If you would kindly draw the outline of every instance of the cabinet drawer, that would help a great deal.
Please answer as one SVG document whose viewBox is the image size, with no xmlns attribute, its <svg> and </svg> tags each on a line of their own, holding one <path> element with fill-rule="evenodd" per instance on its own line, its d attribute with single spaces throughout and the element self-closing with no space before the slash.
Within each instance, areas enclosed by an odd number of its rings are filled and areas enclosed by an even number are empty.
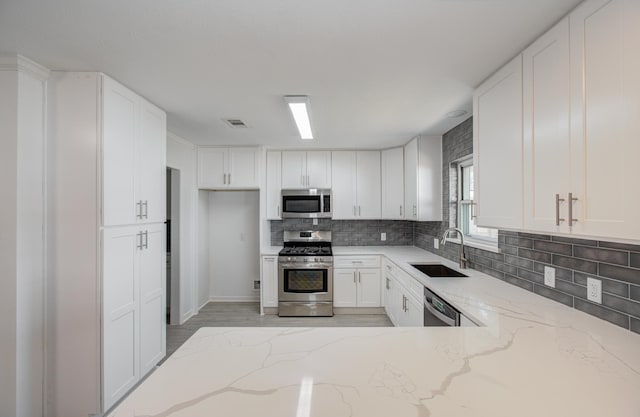
<svg viewBox="0 0 640 417">
<path fill-rule="evenodd" d="M 399 267 L 392 262 L 387 260 L 384 263 L 385 274 L 391 275 L 392 276 L 396 278 L 399 270 Z"/>
<path fill-rule="evenodd" d="M 410 279 L 409 277 L 409 284 L 408 286 L 409 292 L 412 296 L 416 297 L 417 300 L 422 300 L 424 296 L 424 287 L 420 282 L 415 279 L 411 277 Z"/>
<path fill-rule="evenodd" d="M 334 268 L 380 268 L 380 256 L 334 256 Z"/>
</svg>

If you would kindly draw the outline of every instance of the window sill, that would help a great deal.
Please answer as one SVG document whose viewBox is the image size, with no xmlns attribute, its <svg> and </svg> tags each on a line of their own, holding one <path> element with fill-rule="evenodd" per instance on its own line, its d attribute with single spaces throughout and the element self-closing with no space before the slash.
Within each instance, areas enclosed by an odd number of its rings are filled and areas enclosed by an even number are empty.
<svg viewBox="0 0 640 417">
<path fill-rule="evenodd" d="M 498 242 L 494 243 L 482 240 L 475 239 L 465 238 L 465 246 L 473 247 L 479 249 L 495 253 L 501 253 L 501 252 L 498 246 Z M 459 238 L 447 238 L 447 242 L 448 241 L 459 244 L 461 243 Z"/>
</svg>

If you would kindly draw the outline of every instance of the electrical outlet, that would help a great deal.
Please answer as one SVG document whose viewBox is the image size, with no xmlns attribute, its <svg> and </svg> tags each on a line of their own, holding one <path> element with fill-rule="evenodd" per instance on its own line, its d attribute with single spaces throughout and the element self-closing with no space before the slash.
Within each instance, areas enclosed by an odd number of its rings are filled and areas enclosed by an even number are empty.
<svg viewBox="0 0 640 417">
<path fill-rule="evenodd" d="M 434 249 L 439 249 L 439 240 L 438 238 L 434 238 L 433 241 L 433 245 Z"/>
<path fill-rule="evenodd" d="M 555 288 L 555 268 L 554 268 L 546 266 L 544 268 L 544 284 L 550 287 Z"/>
<path fill-rule="evenodd" d="M 588 300 L 602 305 L 602 285 L 601 280 L 593 278 L 587 277 L 587 296 Z"/>
<path fill-rule="evenodd" d="M 313 225 L 318 225 L 318 220 L 319 219 L 315 218 L 313 220 Z"/>
<path fill-rule="evenodd" d="M 386 241 L 386 237 L 387 237 L 385 232 L 382 232 L 381 235 L 380 239 L 382 240 L 380 241 Z"/>
<path fill-rule="evenodd" d="M 260 280 L 254 280 L 253 283 L 253 289 L 255 290 L 259 290 L 260 288 Z"/>
</svg>

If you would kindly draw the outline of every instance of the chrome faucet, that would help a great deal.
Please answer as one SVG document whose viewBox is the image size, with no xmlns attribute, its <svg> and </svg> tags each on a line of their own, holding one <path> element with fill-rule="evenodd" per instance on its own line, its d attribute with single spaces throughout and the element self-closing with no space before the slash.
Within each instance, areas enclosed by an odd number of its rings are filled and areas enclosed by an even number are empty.
<svg viewBox="0 0 640 417">
<path fill-rule="evenodd" d="M 462 231 L 458 228 L 449 228 L 445 230 L 445 231 L 440 241 L 441 245 L 445 245 L 447 241 L 447 237 L 451 231 L 457 232 L 460 236 L 460 243 L 459 264 L 460 269 L 466 269 L 468 260 L 465 255 L 464 248 L 464 236 Z"/>
</svg>

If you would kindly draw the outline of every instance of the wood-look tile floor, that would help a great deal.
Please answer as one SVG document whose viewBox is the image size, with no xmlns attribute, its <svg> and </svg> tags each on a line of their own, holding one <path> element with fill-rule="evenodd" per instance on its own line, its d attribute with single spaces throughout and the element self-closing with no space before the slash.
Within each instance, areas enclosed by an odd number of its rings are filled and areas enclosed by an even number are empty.
<svg viewBox="0 0 640 417">
<path fill-rule="evenodd" d="M 200 310 L 199 314 L 190 319 L 182 325 L 167 325 L 167 357 L 174 353 L 183 343 L 201 327 L 388 327 L 393 325 L 385 314 L 359 315 L 336 315 L 332 317 L 279 317 L 275 315 L 259 315 L 259 303 L 244 303 L 210 302 Z"/>
</svg>

